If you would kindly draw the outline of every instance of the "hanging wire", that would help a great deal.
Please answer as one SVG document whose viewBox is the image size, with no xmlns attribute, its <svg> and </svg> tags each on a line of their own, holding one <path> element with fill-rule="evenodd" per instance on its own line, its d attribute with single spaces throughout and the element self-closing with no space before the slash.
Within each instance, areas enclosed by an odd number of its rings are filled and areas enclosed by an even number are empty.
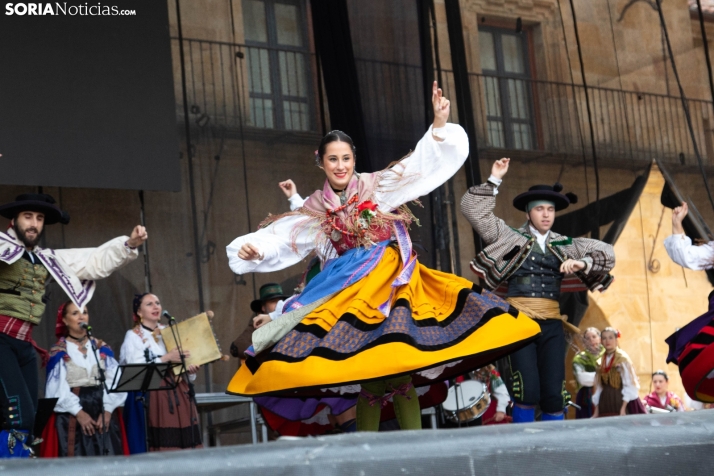
<svg viewBox="0 0 714 476">
<path fill-rule="evenodd" d="M 714 210 L 714 200 L 707 179 L 702 158 L 699 149 L 694 131 L 690 112 L 685 93 L 681 83 L 677 68 L 665 20 L 661 6 L 661 0 L 657 0 L 658 14 L 665 38 L 668 53 L 673 72 L 680 94 L 680 98 L 687 123 L 689 132 L 692 142 L 694 151 L 710 203 Z"/>
<path fill-rule="evenodd" d="M 620 88 L 620 92 L 619 97 L 624 116 L 627 138 L 627 144 L 629 149 L 630 161 L 633 166 L 634 164 L 634 157 L 632 145 L 632 141 L 630 137 L 630 127 L 626 104 L 624 98 L 623 91 L 622 74 L 620 68 L 619 59 L 612 15 L 612 12 L 610 6 L 610 0 L 607 0 L 608 14 L 610 22 L 611 35 L 618 77 Z M 633 172 L 634 174 L 634 167 Z"/>
<path fill-rule="evenodd" d="M 566 52 L 566 57 L 568 65 L 568 70 L 570 74 L 570 82 L 572 89 L 574 102 L 576 109 L 576 115 L 578 135 L 582 153 L 584 177 L 585 183 L 586 197 L 588 204 L 590 203 L 589 186 L 589 181 L 587 171 L 587 160 L 585 152 L 585 145 L 582 130 L 582 125 L 580 119 L 580 113 L 578 109 L 578 104 L 576 91 L 567 38 L 560 0 L 558 0 L 558 5 L 559 15 L 561 22 L 561 26 Z"/>
<path fill-rule="evenodd" d="M 600 184 L 598 163 L 592 115 L 587 84 L 582 53 L 582 49 L 579 34 L 575 9 L 573 0 L 569 0 L 571 8 L 571 12 L 573 19 L 573 26 L 575 34 L 581 73 L 583 84 L 588 120 L 589 131 L 591 140 L 591 149 L 594 169 L 596 194 L 595 201 L 595 225 L 591 233 L 595 239 L 599 233 L 600 203 Z"/>
</svg>

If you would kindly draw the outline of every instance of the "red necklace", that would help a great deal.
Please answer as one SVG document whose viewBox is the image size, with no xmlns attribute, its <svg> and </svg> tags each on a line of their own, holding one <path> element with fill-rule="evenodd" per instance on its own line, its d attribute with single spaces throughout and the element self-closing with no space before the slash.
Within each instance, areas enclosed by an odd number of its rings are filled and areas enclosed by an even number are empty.
<svg viewBox="0 0 714 476">
<path fill-rule="evenodd" d="M 606 353 L 603 357 L 603 362 L 602 366 L 603 370 L 602 373 L 605 374 L 610 372 L 615 361 L 615 355 L 613 351 L 613 354 L 609 354 Z M 605 364 L 607 361 L 607 357 L 608 355 L 612 355 L 612 358 L 609 365 L 606 366 Z"/>
<path fill-rule="evenodd" d="M 349 206 L 355 203 L 359 200 L 358 194 L 355 194 L 343 205 L 334 209 L 327 209 L 326 213 L 327 221 L 333 230 L 335 230 L 342 234 L 355 238 L 359 237 L 364 235 L 365 230 L 361 230 L 357 233 L 352 232 L 348 231 L 345 227 L 341 227 L 337 225 L 336 221 L 337 217 L 336 218 L 337 213 L 341 212 Z"/>
</svg>

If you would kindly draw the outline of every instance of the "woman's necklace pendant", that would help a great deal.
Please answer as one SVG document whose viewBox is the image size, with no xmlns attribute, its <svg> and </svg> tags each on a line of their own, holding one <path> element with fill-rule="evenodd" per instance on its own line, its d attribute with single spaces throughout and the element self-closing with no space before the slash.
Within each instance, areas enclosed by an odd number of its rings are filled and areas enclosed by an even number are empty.
<svg viewBox="0 0 714 476">
<path fill-rule="evenodd" d="M 347 201 L 346 196 L 346 191 L 342 191 L 339 196 L 340 198 L 340 203 L 341 205 L 345 205 L 346 201 Z"/>
</svg>

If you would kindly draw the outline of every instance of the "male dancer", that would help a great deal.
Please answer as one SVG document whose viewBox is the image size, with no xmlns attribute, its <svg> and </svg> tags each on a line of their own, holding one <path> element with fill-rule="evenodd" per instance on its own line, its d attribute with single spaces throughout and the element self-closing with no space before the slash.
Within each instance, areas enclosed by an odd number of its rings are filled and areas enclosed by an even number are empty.
<svg viewBox="0 0 714 476">
<path fill-rule="evenodd" d="M 508 170 L 510 159 L 505 158 L 494 162 L 489 180 L 482 185 L 471 187 L 462 199 L 460 209 L 487 245 L 471 263 L 472 269 L 493 289 L 507 283 L 507 302 L 538 321 L 542 331 L 536 340 L 509 357 L 513 381 L 512 388 L 515 404 L 513 411 L 513 422 L 527 422 L 535 420 L 535 405 L 540 404 L 543 420 L 562 420 L 564 407 L 565 345 L 563 322 L 558 303 L 563 275 L 575 274 L 590 290 L 605 290 L 613 279 L 608 273 L 615 265 L 613 247 L 598 240 L 566 237 L 551 231 L 556 212 L 567 208 L 577 197 L 561 194 L 562 185 L 537 185 L 516 197 L 513 203 L 516 208 L 526 213 L 527 223 L 519 229 L 511 228 L 493 214 L 498 186 Z"/>
<path fill-rule="evenodd" d="M 96 280 L 106 277 L 138 256 L 137 248 L 148 238 L 143 226 L 136 226 L 130 236 L 118 237 L 96 248 L 56 250 L 37 247 L 46 225 L 69 222 L 69 216 L 57 207 L 53 198 L 45 194 L 22 194 L 13 202 L 0 206 L 0 215 L 11 220 L 7 233 L 0 233 L 0 404 L 4 421 L 0 437 L 0 457 L 25 457 L 31 455 L 32 435 L 37 404 L 38 380 L 35 349 L 43 356 L 43 365 L 48 352 L 38 348 L 32 337 L 32 329 L 40 323 L 46 304 L 45 293 L 47 282 L 53 278 L 80 310 L 91 300 Z"/>
</svg>

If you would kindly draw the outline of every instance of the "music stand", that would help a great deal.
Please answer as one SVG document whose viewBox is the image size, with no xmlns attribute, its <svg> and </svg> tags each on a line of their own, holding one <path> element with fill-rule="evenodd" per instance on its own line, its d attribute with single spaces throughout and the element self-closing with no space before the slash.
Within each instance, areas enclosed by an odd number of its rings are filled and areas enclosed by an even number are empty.
<svg viewBox="0 0 714 476">
<path fill-rule="evenodd" d="M 141 392 L 141 396 L 136 399 L 141 399 L 144 407 L 144 424 L 146 451 L 149 452 L 148 410 L 146 398 L 142 394 L 146 392 L 176 389 L 179 380 L 173 378 L 173 370 L 176 364 L 170 362 L 166 363 L 157 363 L 153 362 L 146 364 L 124 364 L 119 366 L 119 371 L 116 373 L 112 383 L 110 393 L 129 392 Z M 164 381 L 173 382 L 165 386 Z M 172 377 L 171 379 L 167 379 L 168 375 Z"/>
<path fill-rule="evenodd" d="M 176 364 L 168 363 L 128 364 L 124 364 L 119 366 L 120 371 L 116 373 L 111 386 L 110 393 L 116 393 L 134 391 L 144 392 L 175 389 L 177 385 L 175 379 L 166 380 L 174 382 L 173 384 L 163 385 L 164 380 L 170 375 L 173 376 L 170 372 Z"/>
</svg>

